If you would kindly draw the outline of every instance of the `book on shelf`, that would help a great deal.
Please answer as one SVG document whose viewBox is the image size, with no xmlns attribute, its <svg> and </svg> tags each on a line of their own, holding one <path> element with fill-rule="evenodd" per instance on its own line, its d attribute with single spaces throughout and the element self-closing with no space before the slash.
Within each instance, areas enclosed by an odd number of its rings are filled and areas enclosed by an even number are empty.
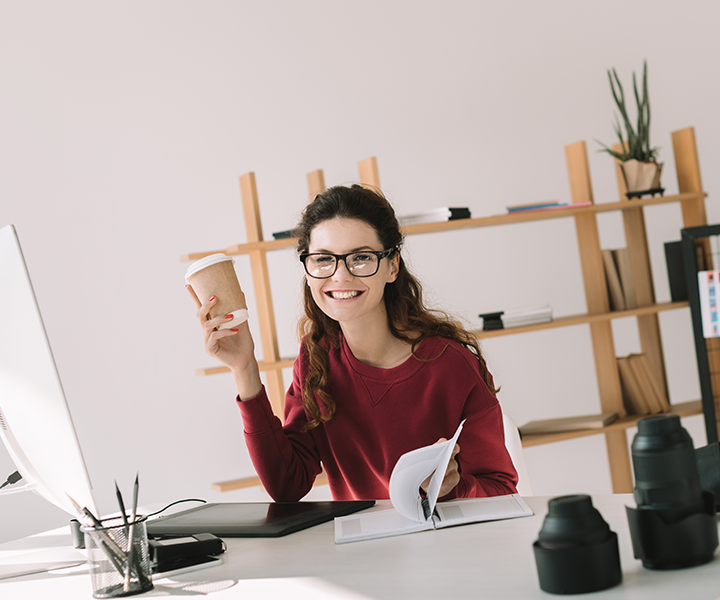
<svg viewBox="0 0 720 600">
<path fill-rule="evenodd" d="M 625 310 L 626 306 L 619 274 L 613 255 L 612 250 L 601 250 L 610 304 L 610 310 Z"/>
<path fill-rule="evenodd" d="M 664 243 L 666 262 L 671 299 L 672 302 L 688 301 L 687 281 L 685 273 L 684 260 L 681 241 L 673 241 Z"/>
<path fill-rule="evenodd" d="M 670 404 L 667 396 L 662 389 L 651 369 L 647 357 L 643 354 L 631 354 L 625 357 L 621 357 L 617 359 L 624 399 L 628 414 L 639 416 L 644 416 L 664 413 L 670 411 Z"/>
<path fill-rule="evenodd" d="M 489 331 L 494 330 L 503 329 L 503 323 L 501 318 L 504 313 L 502 310 L 497 312 L 487 313 L 483 313 L 478 315 L 482 322 L 483 331 Z"/>
<path fill-rule="evenodd" d="M 486 331 L 509 328 L 548 322 L 552 321 L 552 308 L 548 305 L 489 313 L 483 313 L 478 315 L 482 322 L 483 330 Z"/>
<path fill-rule="evenodd" d="M 527 423 L 519 428 L 521 435 L 531 435 L 566 432 L 573 431 L 599 429 L 603 428 L 613 422 L 618 418 L 618 414 L 614 412 L 607 412 L 594 414 L 559 418 L 536 420 Z"/>
<path fill-rule="evenodd" d="M 627 248 L 618 248 L 620 249 L 602 250 L 602 258 L 606 276 L 611 310 L 625 310 L 637 307 L 635 288 L 629 252 Z"/>
<path fill-rule="evenodd" d="M 621 383 L 624 405 L 628 415 L 645 416 L 651 414 L 649 405 L 632 369 L 631 369 L 628 357 L 618 357 L 617 360 Z"/>
<path fill-rule="evenodd" d="M 629 358 L 631 366 L 634 370 L 644 394 L 650 400 L 649 403 L 654 408 L 655 414 L 669 412 L 671 407 L 667 395 L 662 391 L 662 387 L 653 373 L 646 355 L 642 354 L 629 354 Z"/>
<path fill-rule="evenodd" d="M 630 256 L 628 248 L 612 249 L 613 258 L 615 262 L 619 276 L 626 308 L 627 309 L 637 308 L 638 304 L 636 298 L 635 286 Z"/>
<path fill-rule="evenodd" d="M 558 201 L 537 201 L 537 202 L 506 206 L 506 210 L 509 212 L 517 212 L 527 210 L 531 210 L 559 206 L 562 204 Z M 563 203 L 563 205 L 567 205 L 567 203 Z"/>
<path fill-rule="evenodd" d="M 548 305 L 543 305 L 532 307 L 505 311 L 501 316 L 504 328 L 509 328 L 540 323 L 548 322 L 552 321 L 552 308 Z"/>
<path fill-rule="evenodd" d="M 659 400 L 656 396 L 647 375 L 633 355 L 629 355 L 628 358 L 629 365 L 638 384 L 648 409 L 648 415 L 660 414 L 664 411 Z"/>
<path fill-rule="evenodd" d="M 556 202 L 541 203 L 526 205 L 518 205 L 511 207 L 510 206 L 506 207 L 507 211 L 507 214 L 514 214 L 535 211 L 542 211 L 569 208 L 575 208 L 587 206 L 591 206 L 593 202 L 589 202 L 576 203 L 572 204 Z"/>
<path fill-rule="evenodd" d="M 389 496 L 394 508 L 334 518 L 335 540 L 337 544 L 399 535 L 485 521 L 514 518 L 533 515 L 532 511 L 518 494 L 491 497 L 453 500 L 437 503 L 440 488 L 456 442 L 462 429 L 462 422 L 452 439 L 411 451 L 401 456 L 394 468 L 389 483 Z M 432 474 L 426 495 L 421 494 L 420 485 Z"/>
<path fill-rule="evenodd" d="M 525 325 L 534 325 L 537 323 L 547 323 L 552 321 L 552 307 L 548 304 L 541 305 L 530 308 L 522 308 L 514 310 L 502 311 L 487 313 L 482 313 L 478 315 L 482 321 L 483 331 L 491 331 L 495 329 L 509 329 L 513 327 L 521 327 Z"/>
<path fill-rule="evenodd" d="M 471 218 L 471 213 L 468 207 L 443 207 L 415 214 L 400 216 L 398 217 L 399 225 L 404 226 L 419 224 L 430 223 Z"/>
</svg>

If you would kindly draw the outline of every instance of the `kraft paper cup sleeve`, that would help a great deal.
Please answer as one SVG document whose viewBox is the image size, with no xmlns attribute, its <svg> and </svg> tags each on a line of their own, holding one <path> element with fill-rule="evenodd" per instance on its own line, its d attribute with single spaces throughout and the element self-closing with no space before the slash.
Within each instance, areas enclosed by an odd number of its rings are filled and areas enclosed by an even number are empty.
<svg viewBox="0 0 720 600">
<path fill-rule="evenodd" d="M 210 318 L 231 314 L 235 317 L 222 324 L 218 329 L 226 329 L 235 327 L 248 319 L 247 305 L 235 271 L 233 259 L 223 254 L 214 254 L 197 261 L 190 266 L 186 275 L 186 280 L 191 286 L 202 303 L 214 295 L 218 300 L 209 313 Z"/>
</svg>

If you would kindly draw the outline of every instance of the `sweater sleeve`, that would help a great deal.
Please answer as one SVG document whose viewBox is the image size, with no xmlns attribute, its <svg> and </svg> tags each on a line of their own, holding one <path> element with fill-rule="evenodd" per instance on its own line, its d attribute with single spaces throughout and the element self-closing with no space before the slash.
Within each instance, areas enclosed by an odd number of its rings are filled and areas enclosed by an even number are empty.
<svg viewBox="0 0 720 600">
<path fill-rule="evenodd" d="M 458 442 L 460 451 L 457 457 L 460 473 L 460 481 L 452 491 L 441 499 L 481 497 L 503 495 L 517 493 L 516 487 L 518 476 L 505 445 L 502 410 L 496 396 L 479 376 L 467 394 L 462 411 L 462 418 L 466 420 Z"/>
<path fill-rule="evenodd" d="M 302 398 L 294 369 L 293 382 L 286 395 L 285 418 L 285 426 L 273 413 L 264 387 L 260 394 L 254 398 L 243 401 L 237 400 L 242 416 L 246 443 L 254 466 L 265 488 L 275 501 L 298 501 L 309 492 L 317 475 L 321 472 L 320 458 L 312 434 L 300 431 L 306 420 L 302 404 Z"/>
<path fill-rule="evenodd" d="M 499 404 L 482 414 L 467 419 L 458 442 L 460 446 L 458 461 L 460 472 L 460 481 L 454 490 L 443 499 L 494 496 L 517 493 L 516 486 L 518 479 L 517 474 L 505 445 L 502 415 Z"/>
</svg>

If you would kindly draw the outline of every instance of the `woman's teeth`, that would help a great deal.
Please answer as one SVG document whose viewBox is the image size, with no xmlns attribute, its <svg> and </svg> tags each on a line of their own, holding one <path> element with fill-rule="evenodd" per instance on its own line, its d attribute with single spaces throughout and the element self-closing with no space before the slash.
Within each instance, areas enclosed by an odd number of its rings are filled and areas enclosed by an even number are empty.
<svg viewBox="0 0 720 600">
<path fill-rule="evenodd" d="M 359 295 L 359 291 L 353 290 L 355 291 L 333 291 L 329 292 L 332 298 L 337 299 L 350 299 L 355 297 Z"/>
</svg>

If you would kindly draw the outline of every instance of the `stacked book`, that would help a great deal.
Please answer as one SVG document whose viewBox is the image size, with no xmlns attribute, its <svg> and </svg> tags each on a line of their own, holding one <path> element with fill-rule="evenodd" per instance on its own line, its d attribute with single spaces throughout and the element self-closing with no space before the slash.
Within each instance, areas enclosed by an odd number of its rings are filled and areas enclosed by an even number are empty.
<svg viewBox="0 0 720 600">
<path fill-rule="evenodd" d="M 482 320 L 484 331 L 524 326 L 552 321 L 552 308 L 548 305 L 544 305 L 535 307 L 489 313 L 485 313 L 478 315 Z"/>
<path fill-rule="evenodd" d="M 637 303 L 630 256 L 627 248 L 609 250 L 602 250 L 602 257 L 605 271 L 611 310 L 626 310 L 638 307 Z"/>
<path fill-rule="evenodd" d="M 652 371 L 646 356 L 642 354 L 631 354 L 626 357 L 618 357 L 617 359 L 620 376 L 625 407 L 628 415 L 644 416 L 665 413 L 670 411 L 670 406 L 668 398 Z"/>
<path fill-rule="evenodd" d="M 411 215 L 399 216 L 398 219 L 401 226 L 448 221 L 453 220 L 471 218 L 471 213 L 468 207 L 443 207 L 428 211 Z"/>
</svg>

